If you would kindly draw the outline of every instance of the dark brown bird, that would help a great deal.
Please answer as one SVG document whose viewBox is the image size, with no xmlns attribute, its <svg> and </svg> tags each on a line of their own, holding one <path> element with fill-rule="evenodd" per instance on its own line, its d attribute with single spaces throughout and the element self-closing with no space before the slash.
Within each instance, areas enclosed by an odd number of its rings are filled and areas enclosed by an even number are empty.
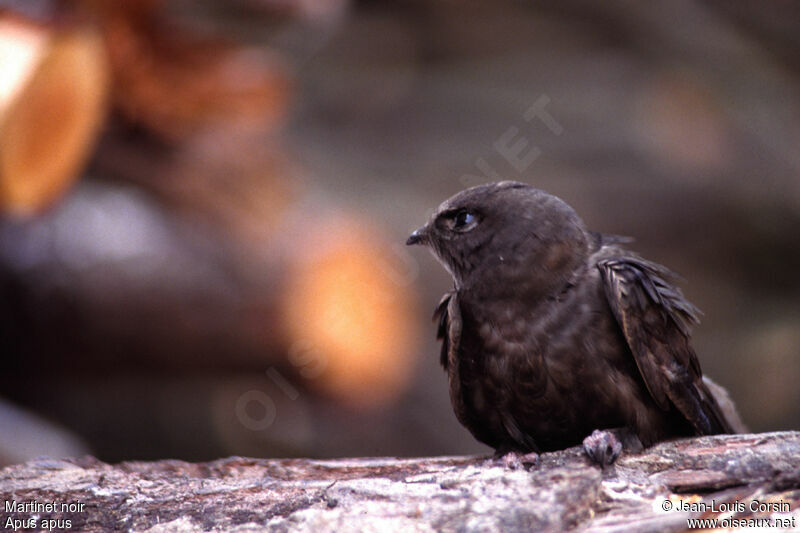
<svg viewBox="0 0 800 533">
<path fill-rule="evenodd" d="M 735 432 L 743 428 L 724 389 L 704 378 L 697 358 L 690 344 L 690 327 L 697 322 L 698 311 L 671 282 L 672 272 L 621 247 L 629 239 L 589 232 L 573 209 L 557 197 L 519 182 L 501 182 L 470 188 L 443 202 L 429 222 L 410 236 L 406 244 L 426 244 L 454 278 L 455 288 L 444 296 L 434 315 L 442 342 L 441 363 L 449 375 L 450 396 L 457 419 L 480 441 L 496 449 L 498 455 L 563 449 L 583 442 L 588 455 L 603 465 L 613 462 L 622 449 L 619 437 L 635 436 L 644 447 L 671 437 Z"/>
</svg>

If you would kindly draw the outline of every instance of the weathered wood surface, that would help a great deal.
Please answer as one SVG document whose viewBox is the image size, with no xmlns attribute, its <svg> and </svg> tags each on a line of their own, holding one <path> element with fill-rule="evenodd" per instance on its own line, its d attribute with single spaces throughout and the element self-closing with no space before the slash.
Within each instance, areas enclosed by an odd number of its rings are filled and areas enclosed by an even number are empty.
<svg viewBox="0 0 800 533">
<path fill-rule="evenodd" d="M 687 518 L 766 518 L 797 529 L 800 517 L 800 432 L 779 433 L 708 437 L 663 443 L 638 454 L 623 454 L 617 464 L 604 471 L 590 464 L 577 448 L 542 455 L 540 464 L 529 471 L 509 470 L 482 457 L 444 457 L 413 459 L 270 460 L 235 457 L 198 465 L 178 461 L 132 462 L 112 466 L 90 458 L 79 460 L 40 460 L 0 470 L 0 518 L 8 531 L 14 520 L 57 520 L 77 531 L 336 531 L 520 531 L 577 529 L 593 531 L 680 531 L 688 528 Z M 11 501 L 19 505 L 30 502 L 74 505 L 75 512 L 10 512 Z M 702 503 L 720 508 L 731 503 L 744 507 L 742 512 L 682 512 L 679 505 Z M 773 505 L 770 512 L 751 511 L 752 501 Z"/>
</svg>

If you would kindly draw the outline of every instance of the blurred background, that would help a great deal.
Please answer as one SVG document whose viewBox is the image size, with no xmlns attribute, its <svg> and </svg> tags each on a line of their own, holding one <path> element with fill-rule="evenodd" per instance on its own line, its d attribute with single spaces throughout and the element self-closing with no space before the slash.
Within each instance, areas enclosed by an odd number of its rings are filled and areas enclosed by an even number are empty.
<svg viewBox="0 0 800 533">
<path fill-rule="evenodd" d="M 787 0 L 771 2 L 678 1 L 662 4 L 631 2 L 544 1 L 150 0 L 135 2 L 23 0 L 0 2 L 0 465 L 43 455 L 93 454 L 104 460 L 175 458 L 200 461 L 234 454 L 264 457 L 488 453 L 459 425 L 451 411 L 430 316 L 440 297 L 452 284 L 447 273 L 425 252 L 402 244 L 441 201 L 467 186 L 500 179 L 522 180 L 566 199 L 594 230 L 633 236 L 635 250 L 685 276 L 685 294 L 705 312 L 694 342 L 705 372 L 728 388 L 753 431 L 797 429 L 800 418 L 800 5 Z"/>
</svg>

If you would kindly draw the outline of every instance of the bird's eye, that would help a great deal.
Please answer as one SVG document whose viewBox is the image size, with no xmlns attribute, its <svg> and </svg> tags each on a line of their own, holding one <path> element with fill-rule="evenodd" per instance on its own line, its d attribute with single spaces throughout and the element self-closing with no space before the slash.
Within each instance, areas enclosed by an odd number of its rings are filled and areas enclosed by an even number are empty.
<svg viewBox="0 0 800 533">
<path fill-rule="evenodd" d="M 454 228 L 462 228 L 473 222 L 475 218 L 474 215 L 466 211 L 458 212 L 454 218 Z"/>
<path fill-rule="evenodd" d="M 452 221 L 453 229 L 457 231 L 467 231 L 473 228 L 476 224 L 478 220 L 475 214 L 466 210 L 461 210 L 454 215 Z"/>
</svg>

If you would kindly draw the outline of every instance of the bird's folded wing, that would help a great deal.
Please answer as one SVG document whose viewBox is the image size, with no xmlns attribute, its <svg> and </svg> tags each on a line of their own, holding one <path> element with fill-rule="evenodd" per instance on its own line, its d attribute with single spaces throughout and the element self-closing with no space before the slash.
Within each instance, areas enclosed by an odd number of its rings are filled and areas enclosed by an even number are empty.
<svg viewBox="0 0 800 533">
<path fill-rule="evenodd" d="M 438 322 L 437 333 L 437 339 L 442 341 L 440 356 L 440 363 L 444 369 L 448 369 L 450 359 L 457 353 L 461 330 L 461 319 L 457 299 L 457 295 L 455 291 L 450 291 L 443 296 L 438 305 L 434 313 L 433 320 Z"/>
<path fill-rule="evenodd" d="M 667 411 L 673 404 L 694 427 L 698 434 L 729 433 L 733 432 L 711 393 L 703 382 L 699 362 L 689 343 L 690 327 L 698 321 L 698 310 L 683 297 L 682 293 L 667 280 L 675 276 L 665 268 L 634 255 L 603 260 L 597 263 L 604 282 L 605 293 L 611 309 L 631 351 L 648 390 L 658 406 Z"/>
</svg>

